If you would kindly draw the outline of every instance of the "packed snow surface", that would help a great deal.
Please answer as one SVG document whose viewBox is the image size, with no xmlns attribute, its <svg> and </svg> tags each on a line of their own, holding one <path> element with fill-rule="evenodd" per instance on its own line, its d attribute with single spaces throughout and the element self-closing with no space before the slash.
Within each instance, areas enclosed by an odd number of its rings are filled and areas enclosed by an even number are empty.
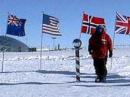
<svg viewBox="0 0 130 97">
<path fill-rule="evenodd" d="M 70 50 L 52 51 L 47 51 L 42 53 L 42 64 L 40 67 L 40 52 L 23 52 L 19 53 L 13 52 L 5 52 L 4 59 L 4 69 L 2 73 L 0 73 L 0 97 L 130 97 L 130 49 L 125 48 L 127 49 L 119 48 L 121 49 L 115 49 L 114 52 L 113 58 L 108 58 L 107 67 L 108 70 L 107 83 L 94 83 L 95 75 L 93 66 L 93 62 L 91 57 L 88 53 L 86 49 L 84 49 L 80 50 L 80 64 L 81 78 L 81 82 L 76 82 L 75 73 L 75 54 L 74 50 L 68 49 Z M 0 63 L 1 61 L 0 71 L 2 68 L 3 53 L 1 51 L 0 56 Z"/>
</svg>

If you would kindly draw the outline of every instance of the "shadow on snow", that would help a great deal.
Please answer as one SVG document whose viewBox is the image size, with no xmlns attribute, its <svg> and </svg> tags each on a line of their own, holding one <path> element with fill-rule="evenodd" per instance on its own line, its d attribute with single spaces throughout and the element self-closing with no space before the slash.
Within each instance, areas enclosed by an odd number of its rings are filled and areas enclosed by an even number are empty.
<svg viewBox="0 0 130 97">
<path fill-rule="evenodd" d="M 0 83 L 0 85 L 39 85 L 52 84 L 64 84 L 62 83 L 48 83 L 36 82 L 24 82 L 22 83 Z"/>
<path fill-rule="evenodd" d="M 88 74 L 88 75 L 81 77 L 81 79 L 84 78 L 82 79 L 86 78 L 85 79 L 89 78 L 93 78 L 93 81 L 89 80 L 81 81 L 81 83 L 86 83 L 83 85 L 84 84 L 73 85 L 75 86 L 90 87 L 112 87 L 115 86 L 113 87 L 118 86 L 116 87 L 120 86 L 118 87 L 122 86 L 127 87 L 125 86 L 130 87 L 130 78 L 121 76 L 116 74 L 109 74 L 107 77 L 107 82 L 105 83 L 96 83 L 94 82 L 95 76 L 91 75 Z"/>
<path fill-rule="evenodd" d="M 76 73 L 72 71 L 54 71 L 50 70 L 52 71 L 43 70 L 39 70 L 35 72 L 46 74 L 57 74 L 70 75 L 75 75 Z M 84 74 L 86 73 L 82 73 L 80 74 Z"/>
<path fill-rule="evenodd" d="M 105 83 L 96 83 L 94 82 L 95 76 L 95 74 L 93 73 L 89 74 L 91 73 L 81 73 L 81 81 L 76 84 L 74 83 L 77 81 L 68 82 L 64 82 L 63 80 L 63 83 L 57 83 L 59 82 L 55 83 L 56 82 L 52 83 L 36 82 L 31 82 L 15 83 L 0 83 L 0 85 L 19 85 L 23 84 L 28 85 L 38 85 L 53 84 L 69 84 L 73 86 L 77 86 L 90 87 L 105 87 L 120 86 L 128 86 L 126 87 L 130 86 L 130 78 L 121 76 L 116 74 L 108 74 L 107 78 L 107 82 Z M 39 70 L 37 71 L 20 71 L 4 72 L 5 73 L 16 73 L 31 72 L 29 73 L 34 72 L 44 74 L 55 74 L 70 75 L 67 77 L 73 77 L 75 81 L 75 78 L 75 72 L 71 71 L 51 71 L 43 70 Z M 73 84 L 71 84 L 72 82 Z"/>
</svg>

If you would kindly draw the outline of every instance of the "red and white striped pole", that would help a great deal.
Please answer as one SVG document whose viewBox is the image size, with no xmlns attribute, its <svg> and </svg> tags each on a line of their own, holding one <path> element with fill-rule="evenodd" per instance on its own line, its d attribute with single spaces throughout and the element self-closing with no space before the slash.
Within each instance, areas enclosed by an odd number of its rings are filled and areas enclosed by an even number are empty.
<svg viewBox="0 0 130 97">
<path fill-rule="evenodd" d="M 75 39 L 73 42 L 75 49 L 75 54 L 76 58 L 75 56 L 76 66 L 76 81 L 80 81 L 80 62 L 79 51 L 82 43 L 80 39 Z"/>
</svg>

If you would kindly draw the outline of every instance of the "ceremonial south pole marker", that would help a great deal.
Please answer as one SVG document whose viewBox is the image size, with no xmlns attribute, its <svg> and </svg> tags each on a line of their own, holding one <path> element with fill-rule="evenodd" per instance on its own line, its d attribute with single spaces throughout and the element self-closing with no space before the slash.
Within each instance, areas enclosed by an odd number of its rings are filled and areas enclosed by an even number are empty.
<svg viewBox="0 0 130 97">
<path fill-rule="evenodd" d="M 79 39 L 75 39 L 73 42 L 73 43 L 75 50 L 75 54 L 76 68 L 76 81 L 80 81 L 80 64 L 79 51 L 82 44 L 81 40 Z"/>
</svg>

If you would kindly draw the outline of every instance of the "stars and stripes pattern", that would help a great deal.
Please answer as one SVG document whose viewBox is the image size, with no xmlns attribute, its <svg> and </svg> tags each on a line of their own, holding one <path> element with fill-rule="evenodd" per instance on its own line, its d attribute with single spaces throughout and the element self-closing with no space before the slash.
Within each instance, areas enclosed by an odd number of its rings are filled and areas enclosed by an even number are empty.
<svg viewBox="0 0 130 97">
<path fill-rule="evenodd" d="M 43 17 L 42 28 L 42 32 L 48 34 L 56 36 L 61 36 L 61 34 L 59 30 L 59 20 L 55 17 L 44 14 L 43 13 Z"/>
<path fill-rule="evenodd" d="M 105 20 L 102 18 L 91 16 L 87 15 L 89 14 L 83 13 L 83 18 L 82 22 L 81 33 L 84 33 L 91 34 L 95 33 L 95 30 L 98 25 L 101 25 L 105 27 Z"/>
<path fill-rule="evenodd" d="M 125 16 L 118 13 L 116 13 L 116 18 L 115 29 L 115 33 L 118 34 L 126 34 L 126 35 L 130 34 L 130 17 Z"/>
</svg>

